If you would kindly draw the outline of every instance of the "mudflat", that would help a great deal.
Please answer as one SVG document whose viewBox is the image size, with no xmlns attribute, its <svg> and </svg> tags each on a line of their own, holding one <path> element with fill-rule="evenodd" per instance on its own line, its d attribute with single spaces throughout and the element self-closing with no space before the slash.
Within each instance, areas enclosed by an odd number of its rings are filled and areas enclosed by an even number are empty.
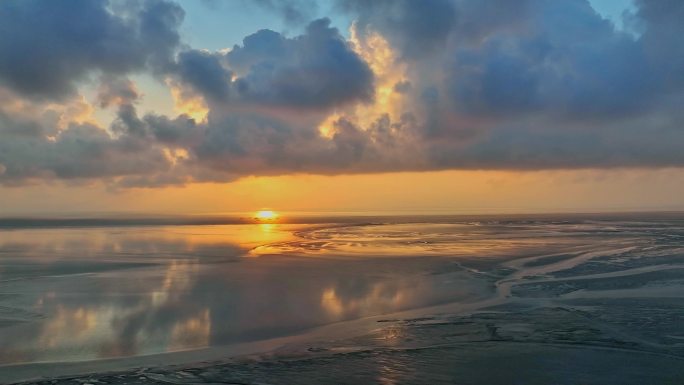
<svg viewBox="0 0 684 385">
<path fill-rule="evenodd" d="M 514 218 L 422 218 L 306 224 L 49 228 L 0 231 L 0 374 L 2 383 L 78 384 L 219 383 L 314 384 L 318 383 L 601 384 L 680 384 L 684 379 L 684 222 L 676 216 L 586 217 L 544 217 Z"/>
</svg>

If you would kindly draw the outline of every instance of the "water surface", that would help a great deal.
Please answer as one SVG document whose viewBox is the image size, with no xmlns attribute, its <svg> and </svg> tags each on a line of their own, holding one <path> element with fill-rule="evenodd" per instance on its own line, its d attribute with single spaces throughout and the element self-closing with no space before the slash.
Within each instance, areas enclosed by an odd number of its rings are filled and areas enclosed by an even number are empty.
<svg viewBox="0 0 684 385">
<path fill-rule="evenodd" d="M 684 337 L 673 302 L 681 301 L 684 278 L 684 221 L 675 216 L 643 217 L 417 218 L 349 219 L 329 223 L 199 224 L 89 224 L 74 226 L 9 226 L 0 233 L 0 374 L 2 365 L 86 361 L 231 346 L 309 333 L 317 328 L 350 325 L 346 329 L 376 337 L 345 343 L 346 350 L 372 346 L 438 346 L 453 349 L 452 344 L 480 340 L 495 343 L 505 338 L 520 342 L 552 341 L 580 346 L 606 346 L 607 341 L 622 349 L 637 344 L 627 355 L 648 351 L 678 358 Z M 402 321 L 401 314 L 419 309 L 426 313 L 467 314 L 495 309 L 494 315 L 422 326 L 413 320 Z M 643 321 L 627 318 L 653 314 L 651 307 L 666 297 L 657 329 L 649 321 L 632 331 L 629 326 Z M 363 319 L 382 321 L 375 331 L 358 327 Z M 331 339 L 320 347 L 326 351 L 336 345 Z M 557 320 L 556 324 L 537 325 L 542 320 Z M 597 338 L 594 329 L 608 334 Z M 497 348 L 482 350 L 494 355 Z M 337 363 L 345 366 L 344 356 Z"/>
</svg>

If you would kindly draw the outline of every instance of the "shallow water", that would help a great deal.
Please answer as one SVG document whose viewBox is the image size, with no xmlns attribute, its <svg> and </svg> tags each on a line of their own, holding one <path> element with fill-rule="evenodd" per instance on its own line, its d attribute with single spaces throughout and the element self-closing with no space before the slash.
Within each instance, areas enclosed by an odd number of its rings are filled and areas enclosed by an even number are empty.
<svg viewBox="0 0 684 385">
<path fill-rule="evenodd" d="M 684 222 L 677 218 L 644 219 L 518 218 L 504 220 L 488 217 L 481 220 L 432 218 L 322 224 L 242 224 L 199 226 L 91 227 L 0 230 L 0 365 L 76 361 L 145 355 L 231 345 L 305 333 L 317 327 L 419 309 L 454 314 L 510 305 L 549 308 L 567 305 L 566 301 L 590 301 L 577 306 L 594 306 L 592 301 L 603 298 L 684 297 L 680 287 L 684 274 Z M 684 332 L 674 320 L 663 337 L 657 329 L 647 336 L 627 330 L 623 334 L 669 354 L 678 354 Z M 444 344 L 441 328 L 437 335 L 411 337 L 411 343 Z M 510 323 L 506 316 L 496 321 L 487 321 L 486 325 Z M 601 315 L 604 322 L 613 314 L 607 311 Z M 374 345 L 373 339 L 354 345 Z"/>
<path fill-rule="evenodd" d="M 272 225 L 229 225 L 206 227 L 20 230 L 0 232 L 0 363 L 68 361 L 159 353 L 264 339 L 296 333 L 317 326 L 350 319 L 464 299 L 475 299 L 488 295 L 488 282 L 473 280 L 462 271 L 449 271 L 450 261 L 438 257 L 388 256 L 375 258 L 371 247 L 367 257 L 334 256 L 306 247 L 278 255 L 263 254 L 269 243 L 294 242 L 292 232 L 303 230 L 302 226 Z M 430 274 L 447 271 L 438 278 Z"/>
</svg>

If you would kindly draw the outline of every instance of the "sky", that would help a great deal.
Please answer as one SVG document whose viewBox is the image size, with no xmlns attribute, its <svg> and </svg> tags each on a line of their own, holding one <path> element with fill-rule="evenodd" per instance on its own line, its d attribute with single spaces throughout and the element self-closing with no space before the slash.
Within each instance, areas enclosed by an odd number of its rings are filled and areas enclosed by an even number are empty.
<svg viewBox="0 0 684 385">
<path fill-rule="evenodd" d="M 477 213 L 684 210 L 684 38 L 684 2 L 632 0 L 320 0 L 5 0 L 0 3 L 0 215 L 67 215 L 77 213 L 153 213 L 172 214 L 249 212 L 265 208 L 288 212 L 388 212 Z"/>
</svg>

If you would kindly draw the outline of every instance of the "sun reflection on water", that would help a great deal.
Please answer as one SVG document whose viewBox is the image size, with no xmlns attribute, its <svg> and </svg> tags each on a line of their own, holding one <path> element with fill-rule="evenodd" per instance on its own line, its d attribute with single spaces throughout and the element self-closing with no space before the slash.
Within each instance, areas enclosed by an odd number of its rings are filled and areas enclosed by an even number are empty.
<svg viewBox="0 0 684 385">
<path fill-rule="evenodd" d="M 76 360 L 152 354 L 269 338 L 286 330 L 301 330 L 335 322 L 407 309 L 487 292 L 489 283 L 471 282 L 463 271 L 438 269 L 449 280 L 439 281 L 426 272 L 447 259 L 408 259 L 409 255 L 425 255 L 427 250 L 436 250 L 435 255 L 473 247 L 480 253 L 480 245 L 493 245 L 476 233 L 467 238 L 465 229 L 456 226 L 400 225 L 376 226 L 313 226 L 263 222 L 245 225 L 153 227 L 142 228 L 33 230 L 0 233 L 0 250 L 13 250 L 0 255 L 0 267 L 10 280 L 0 282 L 5 292 L 20 293 L 21 299 L 0 299 L 0 306 L 10 306 L 12 318 L 22 321 L 0 329 L 0 338 L 6 349 L 0 349 L 0 363 Z M 244 258 L 266 254 L 274 256 L 267 258 Z M 428 243 L 415 242 L 417 238 L 427 239 Z M 400 264 L 391 258 L 406 258 Z"/>
</svg>

